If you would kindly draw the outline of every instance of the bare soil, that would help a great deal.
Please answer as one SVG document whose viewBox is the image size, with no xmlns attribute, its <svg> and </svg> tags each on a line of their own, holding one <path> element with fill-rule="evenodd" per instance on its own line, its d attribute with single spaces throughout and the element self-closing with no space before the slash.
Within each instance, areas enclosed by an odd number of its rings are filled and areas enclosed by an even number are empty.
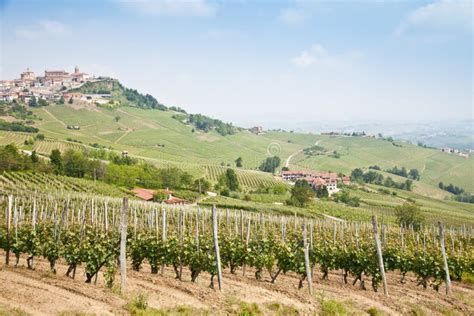
<svg viewBox="0 0 474 316">
<path fill-rule="evenodd" d="M 367 315 L 367 310 L 375 308 L 380 314 L 393 315 L 425 314 L 430 315 L 474 315 L 474 285 L 453 282 L 453 295 L 446 296 L 442 287 L 439 293 L 430 288 L 426 289 L 416 285 L 416 280 L 409 276 L 406 284 L 400 284 L 398 274 L 388 273 L 388 282 L 389 296 L 385 298 L 383 291 L 361 290 L 358 285 L 343 284 L 339 273 L 330 274 L 329 280 L 321 280 L 319 271 L 315 270 L 313 283 L 314 293 L 311 297 L 306 286 L 302 289 L 298 289 L 298 276 L 293 274 L 279 276 L 276 283 L 272 284 L 267 272 L 261 281 L 255 280 L 252 269 L 249 268 L 245 277 L 240 269 L 235 275 L 225 271 L 223 278 L 223 292 L 209 288 L 209 275 L 202 273 L 195 284 L 191 282 L 189 272 L 184 267 L 182 281 L 176 280 L 172 268 L 166 268 L 163 275 L 150 273 L 149 266 L 145 264 L 139 273 L 128 268 L 127 292 L 122 295 L 117 286 L 112 289 L 105 288 L 103 277 L 100 273 L 96 284 L 86 284 L 83 270 L 79 267 L 74 280 L 65 276 L 67 266 L 60 262 L 57 265 L 57 274 L 50 273 L 47 261 L 39 258 L 35 259 L 35 270 L 26 269 L 26 258 L 21 258 L 18 267 L 12 259 L 9 266 L 4 265 L 5 259 L 3 253 L 0 257 L 0 315 L 28 314 L 35 315 L 68 315 L 72 314 L 123 315 L 130 315 L 130 302 L 140 294 L 145 294 L 149 309 L 175 313 L 184 312 L 192 315 L 211 314 L 226 315 L 242 313 L 242 306 L 252 306 L 265 315 L 284 315 L 291 311 L 304 315 L 322 314 L 322 306 L 329 302 L 336 301 L 351 315 Z M 120 276 L 116 275 L 116 284 L 120 282 Z"/>
</svg>

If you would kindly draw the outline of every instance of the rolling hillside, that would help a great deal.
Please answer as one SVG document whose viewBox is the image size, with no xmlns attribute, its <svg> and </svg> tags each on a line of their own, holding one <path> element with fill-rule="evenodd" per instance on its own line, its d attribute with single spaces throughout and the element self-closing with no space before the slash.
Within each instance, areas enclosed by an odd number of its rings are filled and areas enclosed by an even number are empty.
<svg viewBox="0 0 474 316">
<path fill-rule="evenodd" d="M 420 193 L 424 193 L 434 196 L 443 197 L 447 194 L 436 187 L 439 182 L 452 183 L 465 189 L 470 192 L 474 192 L 474 159 L 450 155 L 434 149 L 424 148 L 407 143 L 397 142 L 398 147 L 385 140 L 362 137 L 340 137 L 282 132 L 268 132 L 258 136 L 246 131 L 240 131 L 235 134 L 224 137 L 213 131 L 207 133 L 200 131 L 173 118 L 176 112 L 123 107 L 116 109 L 106 109 L 93 106 L 52 105 L 48 107 L 33 110 L 41 119 L 36 126 L 48 137 L 60 140 L 73 139 L 81 142 L 86 145 L 97 143 L 111 147 L 116 150 L 128 150 L 132 155 L 150 159 L 159 165 L 176 164 L 196 175 L 206 173 L 202 165 L 235 166 L 234 161 L 239 156 L 243 158 L 244 169 L 256 169 L 265 158 L 271 155 L 279 155 L 283 162 L 291 155 L 290 168 L 296 169 L 329 170 L 349 174 L 353 168 L 377 165 L 384 169 L 396 166 L 409 168 L 417 168 L 421 173 L 421 183 L 417 185 Z M 309 157 L 304 155 L 302 149 L 310 147 L 316 143 L 325 149 L 325 154 Z M 66 125 L 79 125 L 81 130 L 68 130 Z M 334 158 L 332 154 L 336 150 L 340 158 Z M 6 142 L 5 135 L 0 142 Z M 117 123 L 114 117 L 120 117 Z M 78 146 L 75 142 L 70 146 Z"/>
</svg>

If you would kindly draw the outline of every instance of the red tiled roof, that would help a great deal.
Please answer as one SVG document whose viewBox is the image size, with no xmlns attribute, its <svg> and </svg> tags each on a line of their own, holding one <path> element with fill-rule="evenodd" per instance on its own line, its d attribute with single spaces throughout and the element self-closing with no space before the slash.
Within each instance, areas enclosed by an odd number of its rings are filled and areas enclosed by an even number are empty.
<svg viewBox="0 0 474 316">
<path fill-rule="evenodd" d="M 312 181 L 318 185 L 325 185 L 327 184 L 326 181 L 321 178 L 316 178 Z"/>
<path fill-rule="evenodd" d="M 171 197 L 170 199 L 163 201 L 167 204 L 182 204 L 186 203 L 186 200 L 175 197 Z"/>
<path fill-rule="evenodd" d="M 136 188 L 131 191 L 135 194 L 136 198 L 137 197 L 144 200 L 148 201 L 153 199 L 154 191 L 149 189 L 137 188 Z"/>
<path fill-rule="evenodd" d="M 298 171 L 282 171 L 282 174 L 285 175 L 300 175 L 311 174 L 310 172 Z"/>
</svg>

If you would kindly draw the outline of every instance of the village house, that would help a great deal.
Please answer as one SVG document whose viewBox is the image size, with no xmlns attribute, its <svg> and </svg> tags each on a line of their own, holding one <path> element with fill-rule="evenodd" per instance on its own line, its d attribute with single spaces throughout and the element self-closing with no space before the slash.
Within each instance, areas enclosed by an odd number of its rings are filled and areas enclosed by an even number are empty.
<svg viewBox="0 0 474 316">
<path fill-rule="evenodd" d="M 305 178 L 312 177 L 312 172 L 306 171 L 283 171 L 282 170 L 281 175 L 282 180 L 291 182 L 295 182 L 297 180 Z"/>
<path fill-rule="evenodd" d="M 131 190 L 135 195 L 137 197 L 143 200 L 148 201 L 153 201 L 155 192 L 154 190 L 141 188 L 136 188 L 132 190 Z M 163 201 L 165 204 L 172 205 L 182 205 L 187 204 L 187 201 L 183 199 L 176 197 L 172 196 L 173 192 L 167 189 L 160 191 L 167 195 L 167 198 Z"/>
<path fill-rule="evenodd" d="M 341 175 L 331 172 L 322 172 L 300 171 L 282 171 L 281 176 L 282 180 L 289 182 L 295 182 L 298 180 L 306 180 L 312 186 L 313 190 L 317 190 L 320 186 L 324 186 L 327 188 L 330 195 L 339 191 L 337 184 L 340 183 L 347 185 L 351 184 L 350 183 L 350 177 Z"/>
<path fill-rule="evenodd" d="M 329 195 L 330 196 L 335 193 L 339 192 L 339 190 L 337 187 L 337 180 L 333 179 L 324 180 L 323 178 L 313 178 L 308 180 L 313 190 L 315 191 L 322 187 L 326 187 L 327 190 Z"/>
<path fill-rule="evenodd" d="M 258 135 L 263 133 L 263 127 L 261 126 L 257 126 L 250 128 L 249 131 L 254 134 Z"/>
<path fill-rule="evenodd" d="M 35 81 L 36 79 L 36 77 L 33 71 L 31 71 L 28 67 L 27 70 L 24 72 L 20 74 L 20 80 L 25 81 Z"/>
<path fill-rule="evenodd" d="M 77 65 L 73 74 L 71 74 L 73 82 L 74 81 L 80 83 L 84 82 L 89 79 L 89 75 L 85 73 L 81 72 L 80 71 Z"/>
</svg>

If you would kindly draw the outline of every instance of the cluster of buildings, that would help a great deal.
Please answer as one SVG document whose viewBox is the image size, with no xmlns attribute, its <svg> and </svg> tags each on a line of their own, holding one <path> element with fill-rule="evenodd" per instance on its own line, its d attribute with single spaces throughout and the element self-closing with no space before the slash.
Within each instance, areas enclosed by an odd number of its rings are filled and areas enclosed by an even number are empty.
<svg viewBox="0 0 474 316">
<path fill-rule="evenodd" d="M 81 72 L 79 68 L 76 66 L 73 73 L 69 73 L 63 70 L 45 70 L 44 76 L 36 76 L 34 72 L 29 69 L 20 74 L 20 78 L 11 80 L 0 80 L 0 101 L 11 102 L 18 100 L 27 104 L 32 97 L 49 101 L 57 101 L 63 96 L 67 102 L 70 98 L 65 91 L 79 87 L 86 82 L 91 81 L 97 81 L 97 79 L 91 77 L 86 73 Z M 87 99 L 87 96 L 82 95 L 78 98 L 83 98 Z M 92 97 L 90 97 L 91 103 L 93 102 Z"/>
<path fill-rule="evenodd" d="M 446 147 L 447 148 L 442 148 L 441 151 L 450 154 L 454 154 L 464 158 L 469 158 L 469 154 L 461 151 L 457 149 Z"/>
<path fill-rule="evenodd" d="M 153 201 L 155 192 L 154 190 L 141 188 L 136 188 L 131 191 L 135 194 L 135 196 L 138 198 L 145 201 Z M 163 203 L 171 205 L 183 205 L 189 203 L 185 200 L 177 197 L 172 196 L 173 192 L 167 189 L 160 192 L 167 194 L 167 198 L 163 201 Z"/>
<path fill-rule="evenodd" d="M 330 172 L 322 172 L 300 171 L 282 171 L 281 176 L 282 180 L 293 183 L 299 180 L 306 180 L 311 186 L 315 191 L 321 187 L 326 187 L 330 196 L 331 195 L 339 191 L 338 186 L 337 188 L 338 183 L 342 183 L 346 185 L 350 184 L 350 177 L 346 176 L 340 176 L 339 174 Z"/>
</svg>

